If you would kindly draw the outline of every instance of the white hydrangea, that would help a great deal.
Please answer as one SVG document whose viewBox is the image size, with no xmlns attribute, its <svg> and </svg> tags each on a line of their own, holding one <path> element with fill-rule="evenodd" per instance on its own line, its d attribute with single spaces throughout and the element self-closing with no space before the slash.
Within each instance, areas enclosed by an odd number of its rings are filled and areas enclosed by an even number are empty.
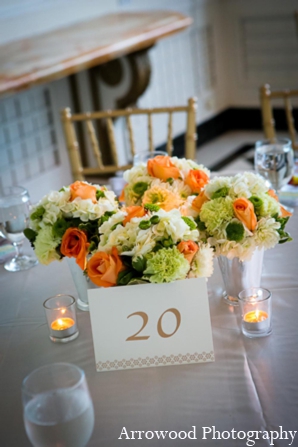
<svg viewBox="0 0 298 447">
<path fill-rule="evenodd" d="M 238 174 L 232 178 L 232 182 L 231 195 L 234 195 L 236 197 L 243 197 L 248 198 L 252 196 L 252 195 L 259 196 L 264 193 L 268 191 L 268 187 L 265 180 L 259 175 L 251 172 L 246 172 L 242 174 Z"/>
<path fill-rule="evenodd" d="M 123 175 L 124 180 L 128 183 L 133 183 L 133 184 L 140 181 L 150 182 L 151 178 L 148 173 L 147 169 L 146 164 L 142 163 L 142 164 L 125 171 Z"/>
<path fill-rule="evenodd" d="M 280 227 L 280 223 L 275 221 L 276 220 L 272 218 L 268 219 L 262 217 L 258 223 L 257 229 L 255 233 L 255 237 L 256 245 L 268 249 L 272 248 L 279 242 L 280 238 L 278 231 L 277 231 Z"/>
<path fill-rule="evenodd" d="M 199 232 L 197 229 L 191 230 L 187 223 L 181 218 L 181 214 L 179 210 L 174 209 L 168 212 L 163 210 L 159 210 L 156 214 L 160 217 L 160 222 L 154 226 L 154 233 L 156 237 L 160 239 L 164 237 L 171 237 L 174 243 L 176 243 L 180 240 L 198 240 L 199 236 Z"/>
<path fill-rule="evenodd" d="M 188 276 L 189 278 L 206 277 L 206 278 L 211 276 L 213 272 L 213 251 L 209 244 L 200 244 L 199 249 L 195 255 L 193 260 L 191 264 L 191 268 Z"/>
<path fill-rule="evenodd" d="M 205 195 L 210 199 L 215 192 L 222 188 L 226 187 L 230 189 L 230 188 L 232 184 L 232 177 L 227 177 L 219 176 L 221 177 L 216 177 L 210 180 L 210 181 L 206 186 L 204 192 L 205 190 Z"/>
<path fill-rule="evenodd" d="M 127 213 L 122 211 L 118 211 L 110 217 L 108 221 L 104 222 L 99 228 L 99 232 L 101 235 L 100 240 L 100 244 L 98 245 L 102 246 L 106 244 L 113 227 L 118 223 L 123 221 Z"/>
<path fill-rule="evenodd" d="M 209 178 L 210 176 L 210 172 L 206 167 L 201 164 L 197 164 L 195 161 L 188 159 L 185 158 L 171 157 L 171 160 L 174 165 L 180 170 L 183 178 L 185 178 L 190 170 L 191 170 L 195 169 L 204 171 L 208 176 Z"/>
</svg>

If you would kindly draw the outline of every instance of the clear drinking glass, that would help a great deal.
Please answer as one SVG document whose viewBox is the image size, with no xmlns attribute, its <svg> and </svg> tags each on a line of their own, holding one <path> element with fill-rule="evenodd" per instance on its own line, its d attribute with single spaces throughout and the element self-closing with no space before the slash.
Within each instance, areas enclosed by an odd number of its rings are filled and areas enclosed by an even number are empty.
<svg viewBox="0 0 298 447">
<path fill-rule="evenodd" d="M 18 186 L 11 187 L 6 187 L 0 190 L 0 233 L 13 244 L 16 250 L 16 255 L 13 259 L 9 260 L 4 264 L 4 268 L 9 271 L 14 272 L 28 269 L 36 265 L 38 262 L 35 257 L 27 256 L 22 254 L 22 247 L 25 237 L 23 232 L 28 226 L 31 206 L 30 199 L 28 192 L 25 188 Z"/>
<path fill-rule="evenodd" d="M 290 140 L 285 138 L 280 138 L 276 139 L 257 141 L 255 147 L 255 156 L 254 158 L 255 170 L 268 181 L 273 189 L 278 193 L 281 188 L 289 182 L 293 174 L 294 166 L 294 154 Z"/>
<path fill-rule="evenodd" d="M 24 413 L 24 422 L 27 435 L 34 447 L 85 447 L 90 439 L 94 426 L 94 411 L 84 371 L 72 364 L 62 363 L 56 363 L 44 366 L 35 370 L 24 379 L 22 386 L 22 397 Z"/>
<path fill-rule="evenodd" d="M 133 163 L 134 166 L 138 166 L 143 163 L 147 164 L 147 162 L 148 160 L 160 155 L 163 156 L 168 156 L 168 153 L 164 151 L 151 151 L 145 150 L 147 151 L 143 151 L 139 152 L 134 156 Z"/>
</svg>

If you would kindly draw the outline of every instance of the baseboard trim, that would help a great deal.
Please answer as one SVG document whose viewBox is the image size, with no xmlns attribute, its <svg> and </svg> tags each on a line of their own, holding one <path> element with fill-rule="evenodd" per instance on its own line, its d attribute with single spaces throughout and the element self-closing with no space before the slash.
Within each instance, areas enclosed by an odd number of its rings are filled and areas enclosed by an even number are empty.
<svg viewBox="0 0 298 447">
<path fill-rule="evenodd" d="M 210 119 L 202 123 L 197 126 L 197 135 L 198 133 L 197 148 L 206 143 L 226 132 L 234 130 L 262 130 L 262 120 L 260 108 L 246 108 L 230 107 Z M 274 108 L 273 112 L 276 125 L 276 130 L 283 131 L 287 130 L 286 118 L 284 109 L 280 108 Z M 181 134 L 173 139 L 173 155 L 180 157 L 184 156 L 185 134 Z M 298 110 L 296 107 L 293 111 L 293 116 L 295 121 L 298 122 Z M 166 150 L 166 143 L 157 147 L 156 150 Z"/>
</svg>

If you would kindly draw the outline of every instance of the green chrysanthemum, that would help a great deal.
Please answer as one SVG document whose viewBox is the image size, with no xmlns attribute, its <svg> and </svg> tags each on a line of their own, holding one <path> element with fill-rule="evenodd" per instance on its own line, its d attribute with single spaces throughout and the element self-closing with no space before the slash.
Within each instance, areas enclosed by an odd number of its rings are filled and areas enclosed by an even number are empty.
<svg viewBox="0 0 298 447">
<path fill-rule="evenodd" d="M 150 282 L 155 283 L 159 283 L 170 282 L 181 279 L 185 279 L 190 267 L 189 263 L 175 246 L 172 248 L 164 248 L 159 250 L 151 256 L 147 261 L 147 267 L 145 271 L 144 270 L 144 275 L 149 275 L 148 278 Z"/>
<path fill-rule="evenodd" d="M 40 263 L 47 265 L 55 260 L 59 260 L 61 258 L 56 251 L 56 249 L 59 244 L 61 240 L 53 236 L 52 230 L 52 226 L 46 226 L 41 229 L 36 238 L 34 243 L 35 249 L 35 253 Z"/>
<path fill-rule="evenodd" d="M 212 234 L 217 229 L 221 227 L 225 222 L 229 222 L 233 217 L 233 208 L 232 201 L 229 197 L 223 198 L 221 197 L 210 201 L 203 204 L 200 214 L 200 220 L 205 223 L 207 230 Z"/>
</svg>

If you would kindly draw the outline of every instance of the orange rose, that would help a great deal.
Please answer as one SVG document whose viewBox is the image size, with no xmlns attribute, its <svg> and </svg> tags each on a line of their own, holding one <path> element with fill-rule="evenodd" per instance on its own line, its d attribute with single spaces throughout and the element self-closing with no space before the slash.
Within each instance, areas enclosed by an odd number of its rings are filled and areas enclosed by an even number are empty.
<svg viewBox="0 0 298 447">
<path fill-rule="evenodd" d="M 246 226 L 248 230 L 252 231 L 256 228 L 257 224 L 257 219 L 254 211 L 254 207 L 252 203 L 248 200 L 245 198 L 239 198 L 235 200 L 234 200 L 233 204 L 234 212 L 237 218 Z"/>
<path fill-rule="evenodd" d="M 288 211 L 280 204 L 280 206 L 281 216 L 284 217 L 292 216 L 292 213 Z M 270 189 L 269 191 L 268 189 L 268 194 L 278 202 L 279 202 L 278 196 L 277 195 L 274 190 Z"/>
<path fill-rule="evenodd" d="M 207 174 L 204 171 L 200 170 L 196 170 L 192 169 L 194 170 L 190 170 L 185 180 L 185 182 L 190 188 L 193 193 L 199 193 L 204 186 L 209 182 L 209 178 Z"/>
<path fill-rule="evenodd" d="M 180 172 L 178 168 L 173 164 L 169 156 L 164 156 L 160 155 L 148 160 L 147 165 L 148 174 L 161 180 L 165 181 L 170 178 L 176 179 L 180 177 Z"/>
<path fill-rule="evenodd" d="M 198 246 L 195 242 L 191 241 L 181 241 L 177 246 L 178 250 L 183 254 L 186 260 L 190 263 L 191 263 L 195 255 L 199 248 Z"/>
<path fill-rule="evenodd" d="M 119 202 L 125 202 L 125 187 L 124 187 L 121 192 L 120 196 L 119 197 Z"/>
<path fill-rule="evenodd" d="M 145 216 L 146 212 L 144 208 L 141 206 L 130 206 L 123 209 L 128 213 L 123 222 L 124 227 L 132 218 L 137 217 L 141 217 Z"/>
<path fill-rule="evenodd" d="M 201 191 L 199 195 L 194 199 L 191 206 L 195 211 L 200 212 L 202 206 L 205 202 L 209 201 L 208 197 L 206 196 L 204 191 Z"/>
<path fill-rule="evenodd" d="M 110 255 L 104 252 L 98 252 L 94 254 L 88 262 L 87 267 L 87 272 L 89 277 L 93 283 L 100 287 L 110 287 L 115 285 L 117 281 L 118 273 L 124 270 L 124 266 L 120 258 L 116 247 L 113 247 Z"/>
<path fill-rule="evenodd" d="M 86 265 L 86 260 L 87 250 L 89 245 L 87 241 L 87 237 L 85 232 L 80 230 L 76 228 L 68 228 L 64 234 L 62 239 L 61 246 L 60 250 L 63 255 L 67 257 L 72 257 L 76 258 L 76 262 L 83 271 Z"/>
<path fill-rule="evenodd" d="M 76 198 L 79 197 L 82 199 L 91 199 L 93 203 L 97 203 L 96 197 L 96 193 L 97 189 L 95 186 L 86 184 L 86 183 L 79 181 L 77 181 L 70 185 L 71 196 L 70 201 L 72 201 Z"/>
</svg>

